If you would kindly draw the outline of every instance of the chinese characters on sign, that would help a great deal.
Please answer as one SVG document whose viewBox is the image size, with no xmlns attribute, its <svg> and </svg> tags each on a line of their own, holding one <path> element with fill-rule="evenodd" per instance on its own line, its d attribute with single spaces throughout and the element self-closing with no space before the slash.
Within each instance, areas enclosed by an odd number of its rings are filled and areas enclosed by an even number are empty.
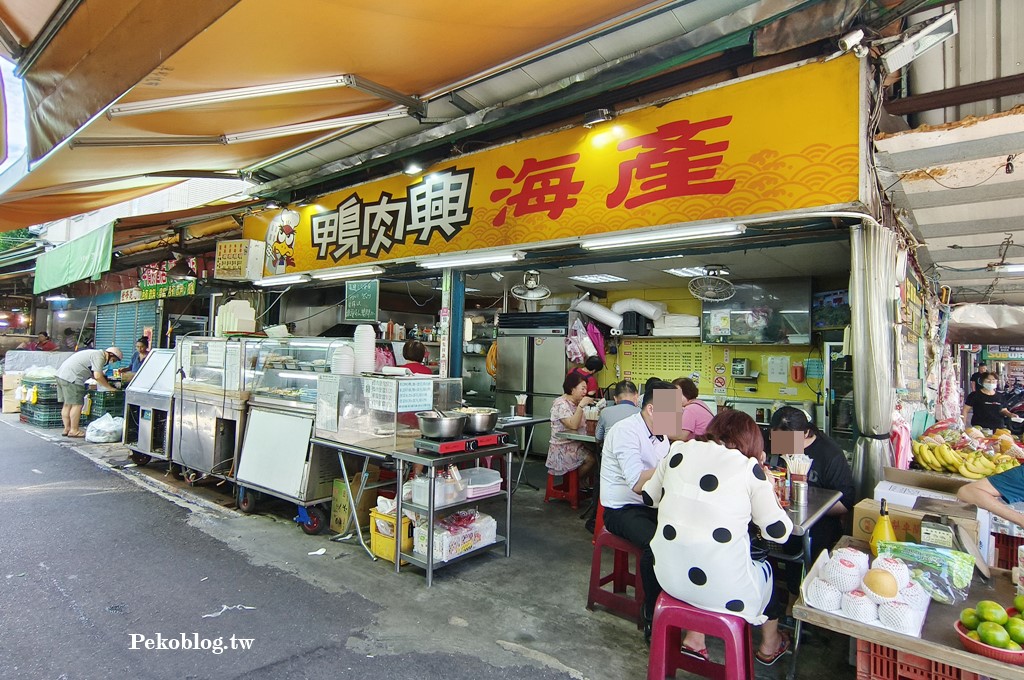
<svg viewBox="0 0 1024 680">
<path fill-rule="evenodd" d="M 383 191 L 376 202 L 366 202 L 356 192 L 346 198 L 333 210 L 311 216 L 310 239 L 318 260 L 339 261 L 364 255 L 377 257 L 390 252 L 395 245 L 404 244 L 409 236 L 418 245 L 429 245 L 436 235 L 450 242 L 472 218 L 470 203 L 474 169 L 449 168 L 429 175 L 408 187 L 404 198 Z M 728 194 L 736 180 L 715 180 L 715 175 L 731 142 L 727 140 L 708 141 L 701 138 L 705 133 L 728 126 L 732 119 L 731 115 L 702 121 L 679 120 L 659 126 L 652 132 L 622 141 L 617 148 L 626 157 L 619 162 L 616 187 L 606 196 L 607 207 L 633 209 L 656 201 L 702 194 Z M 586 183 L 575 178 L 579 152 L 545 159 L 526 158 L 518 169 L 502 164 L 494 175 L 509 185 L 492 191 L 488 198 L 499 209 L 491 224 L 501 228 L 510 219 L 532 214 L 545 214 L 550 220 L 558 220 L 565 211 L 575 207 Z"/>
<path fill-rule="evenodd" d="M 366 204 L 356 193 L 349 196 L 334 211 L 316 214 L 311 219 L 311 244 L 317 251 L 317 260 L 331 258 L 335 263 L 346 256 L 351 258 L 366 254 L 376 257 L 391 250 L 395 244 L 404 243 L 408 235 L 415 235 L 415 243 L 425 245 L 438 233 L 448 242 L 470 221 L 472 210 L 469 205 L 473 170 L 449 169 L 428 175 L 419 182 L 408 187 L 406 198 L 396 199 L 388 193 L 382 193 L 378 201 Z"/>
</svg>

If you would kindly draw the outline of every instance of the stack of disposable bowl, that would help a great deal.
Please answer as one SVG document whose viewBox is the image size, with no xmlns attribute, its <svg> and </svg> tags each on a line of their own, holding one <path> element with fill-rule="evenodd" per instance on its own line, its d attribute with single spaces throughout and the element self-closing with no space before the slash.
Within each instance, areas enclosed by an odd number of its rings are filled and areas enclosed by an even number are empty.
<svg viewBox="0 0 1024 680">
<path fill-rule="evenodd" d="M 354 336 L 354 371 L 357 375 L 366 372 L 373 372 L 375 369 L 375 346 L 376 334 L 372 325 L 365 324 L 357 326 Z"/>
<path fill-rule="evenodd" d="M 341 375 L 353 375 L 355 371 L 355 353 L 352 347 L 344 345 L 337 348 L 334 353 L 331 360 L 331 373 Z"/>
</svg>

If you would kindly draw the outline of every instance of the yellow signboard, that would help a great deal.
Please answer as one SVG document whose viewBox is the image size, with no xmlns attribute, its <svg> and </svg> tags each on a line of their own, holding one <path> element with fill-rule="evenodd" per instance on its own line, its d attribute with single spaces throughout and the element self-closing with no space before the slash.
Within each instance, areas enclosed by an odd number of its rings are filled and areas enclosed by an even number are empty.
<svg viewBox="0 0 1024 680">
<path fill-rule="evenodd" d="M 418 178 L 398 175 L 356 186 L 319 198 L 315 204 L 246 217 L 243 237 L 267 240 L 266 272 L 271 275 L 411 257 L 550 242 L 659 225 L 733 218 L 854 202 L 859 199 L 859 61 L 851 55 L 822 63 L 811 63 L 692 94 L 666 104 L 628 113 L 591 128 L 573 128 L 456 158 L 429 169 Z"/>
</svg>

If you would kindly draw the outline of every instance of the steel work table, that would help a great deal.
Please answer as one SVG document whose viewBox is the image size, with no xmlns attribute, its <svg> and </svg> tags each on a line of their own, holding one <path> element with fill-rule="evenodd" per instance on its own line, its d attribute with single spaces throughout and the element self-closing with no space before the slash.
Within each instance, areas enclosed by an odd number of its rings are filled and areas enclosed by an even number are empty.
<svg viewBox="0 0 1024 680">
<path fill-rule="evenodd" d="M 956 605 L 947 605 L 932 601 L 920 638 L 913 637 L 875 626 L 869 625 L 812 608 L 799 599 L 793 608 L 794 618 L 861 640 L 891 648 L 961 669 L 966 672 L 1003 680 L 1024 680 L 1024 667 L 1015 666 L 965 651 L 953 627 L 962 609 L 975 606 L 979 600 L 993 600 L 1003 603 L 1011 603 L 1015 592 L 1010 570 L 991 568 L 992 578 L 987 584 L 976 573 L 967 600 Z M 867 551 L 867 543 L 850 537 L 843 537 L 836 546 L 850 546 Z"/>
<path fill-rule="evenodd" d="M 771 552 L 770 556 L 777 560 L 792 562 L 801 562 L 804 575 L 812 566 L 812 550 L 810 529 L 841 499 L 841 492 L 813 487 L 808 487 L 807 505 L 796 507 L 791 504 L 786 511 L 793 524 L 792 535 L 801 537 L 802 546 L 801 554 L 791 555 L 781 552 Z M 802 620 L 794 614 L 796 621 L 793 638 L 793 643 L 789 669 L 786 676 L 788 680 L 795 678 L 802 627 Z"/>
<path fill-rule="evenodd" d="M 513 494 L 518 488 L 521 482 L 527 458 L 532 442 L 534 431 L 536 425 L 550 422 L 550 417 L 539 417 L 532 415 L 524 416 L 506 416 L 498 418 L 497 429 L 508 430 L 521 427 L 525 429 L 525 442 L 520 450 L 521 458 L 519 472 L 516 478 L 515 483 L 511 490 Z M 540 490 L 527 480 L 526 485 L 534 489 Z"/>
<path fill-rule="evenodd" d="M 466 462 L 474 462 L 489 456 L 502 456 L 504 460 L 506 487 L 511 487 L 512 463 L 512 454 L 518 447 L 514 445 L 498 445 L 460 453 L 440 455 L 425 451 L 415 450 L 394 451 L 391 455 L 397 463 L 398 480 L 404 480 L 406 464 L 421 464 L 428 472 L 428 502 L 425 506 L 403 500 L 401 491 L 396 496 L 396 517 L 401 518 L 405 508 L 427 515 L 426 559 L 414 551 L 402 552 L 400 539 L 395 541 L 395 572 L 400 573 L 402 559 L 425 570 L 427 587 L 431 586 L 435 569 L 452 564 L 465 558 L 494 548 L 503 544 L 505 556 L 510 557 L 511 502 L 512 490 L 507 488 L 489 496 L 464 500 L 438 508 L 435 505 L 435 485 L 433 481 L 439 468 Z M 497 535 L 495 543 L 474 548 L 443 563 L 435 564 L 433 546 L 435 514 L 446 513 L 487 500 L 501 497 L 505 498 L 505 536 Z"/>
</svg>

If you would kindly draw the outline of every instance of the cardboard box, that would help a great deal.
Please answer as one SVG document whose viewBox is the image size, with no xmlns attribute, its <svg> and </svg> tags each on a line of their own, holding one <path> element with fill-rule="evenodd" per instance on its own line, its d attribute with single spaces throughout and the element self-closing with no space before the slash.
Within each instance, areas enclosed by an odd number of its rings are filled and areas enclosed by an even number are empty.
<svg viewBox="0 0 1024 680">
<path fill-rule="evenodd" d="M 926 512 L 887 501 L 887 508 L 898 541 L 920 543 L 921 521 L 927 515 L 937 514 L 933 509 Z M 872 499 L 864 499 L 854 507 L 852 537 L 866 541 L 869 540 L 880 511 L 880 502 Z M 970 513 L 973 507 L 955 502 L 948 502 L 949 514 L 953 514 L 955 522 L 966 529 L 973 538 L 981 551 L 984 545 L 983 557 L 989 562 L 988 547 L 990 542 L 987 534 L 982 534 L 978 520 L 962 516 Z M 941 504 L 933 504 L 932 508 L 938 509 Z"/>
<path fill-rule="evenodd" d="M 20 403 L 15 394 L 15 389 L 2 391 L 2 408 L 0 408 L 0 412 L 5 413 L 20 413 Z"/>
<path fill-rule="evenodd" d="M 903 470 L 886 466 L 883 470 L 883 479 L 888 482 L 955 495 L 960 487 L 971 481 L 959 475 L 921 470 Z"/>
<path fill-rule="evenodd" d="M 3 391 L 13 390 L 21 384 L 22 372 L 3 373 Z"/>
<path fill-rule="evenodd" d="M 885 499 L 890 506 L 895 505 L 912 508 L 920 498 L 937 499 L 959 504 L 954 491 L 952 493 L 902 484 L 890 481 L 884 481 L 877 484 L 874 491 L 874 500 L 879 501 Z M 990 535 L 992 531 L 992 514 L 986 510 L 976 509 L 976 518 L 978 525 L 979 549 L 984 559 L 991 564 L 994 554 Z M 939 473 L 931 473 L 925 478 L 915 478 L 926 483 L 949 486 L 949 480 L 932 480 L 929 475 L 941 477 L 950 477 Z M 891 470 L 900 473 L 918 474 L 915 471 L 904 471 L 886 467 L 886 475 Z M 957 489 L 963 484 L 956 484 Z"/>
</svg>

